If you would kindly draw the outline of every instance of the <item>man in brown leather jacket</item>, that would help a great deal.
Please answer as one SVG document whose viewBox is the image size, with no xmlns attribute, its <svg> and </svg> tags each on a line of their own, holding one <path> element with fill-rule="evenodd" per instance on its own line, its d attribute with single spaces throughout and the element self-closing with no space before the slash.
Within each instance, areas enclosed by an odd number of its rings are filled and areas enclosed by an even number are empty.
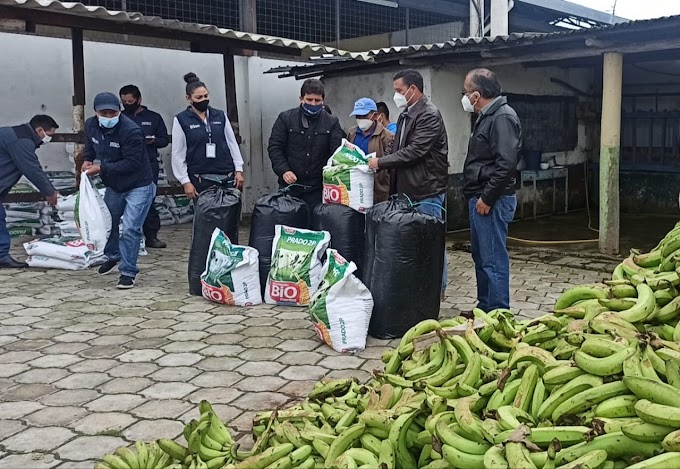
<svg viewBox="0 0 680 469">
<path fill-rule="evenodd" d="M 445 127 L 441 114 L 435 105 L 423 94 L 424 86 L 422 74 L 415 70 L 404 70 L 394 74 L 395 104 L 402 111 L 398 119 L 397 130 L 391 152 L 382 158 L 369 160 L 369 166 L 376 171 L 390 170 L 390 193 L 406 194 L 413 202 L 420 202 L 415 206 L 419 212 L 443 219 L 443 208 L 447 189 L 448 177 L 448 141 Z M 445 262 L 442 286 L 442 299 L 447 282 L 446 266 Z"/>
<path fill-rule="evenodd" d="M 377 158 L 383 157 L 392 145 L 394 135 L 390 132 L 378 122 L 377 109 L 377 105 L 372 99 L 366 98 L 362 98 L 356 101 L 353 112 L 349 115 L 356 117 L 357 125 L 351 128 L 348 134 L 348 141 L 360 148 L 367 155 L 374 153 Z M 375 174 L 374 189 L 374 203 L 378 203 L 387 200 L 390 194 L 390 188 L 389 175 L 388 171 L 382 171 Z"/>
</svg>

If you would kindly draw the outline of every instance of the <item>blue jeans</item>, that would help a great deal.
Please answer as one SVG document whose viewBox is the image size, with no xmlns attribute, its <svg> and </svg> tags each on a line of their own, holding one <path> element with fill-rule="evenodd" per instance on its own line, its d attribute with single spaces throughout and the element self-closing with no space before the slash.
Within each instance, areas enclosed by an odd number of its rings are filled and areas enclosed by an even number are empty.
<svg viewBox="0 0 680 469">
<path fill-rule="evenodd" d="M 419 213 L 432 216 L 439 219 L 444 220 L 444 212 L 442 209 L 444 205 L 444 200 L 445 194 L 441 194 L 436 196 L 424 199 L 418 201 L 415 208 Z M 446 251 L 444 251 L 444 264 L 442 282 L 442 292 L 445 291 L 447 284 L 447 262 Z"/>
<path fill-rule="evenodd" d="M 499 308 L 509 308 L 510 304 L 509 281 L 509 258 L 507 247 L 508 224 L 513 220 L 517 204 L 516 195 L 501 196 L 493 206 L 488 215 L 482 216 L 476 211 L 477 197 L 469 199 L 469 213 L 471 233 L 471 242 L 472 256 L 474 261 L 477 281 L 477 288 L 478 308 L 487 311 Z"/>
<path fill-rule="evenodd" d="M 6 225 L 6 212 L 4 206 L 2 205 L 2 201 L 0 201 L 0 261 L 6 260 L 9 258 L 9 254 L 11 239 L 9 232 Z"/>
<path fill-rule="evenodd" d="M 104 200 L 111 214 L 112 222 L 112 230 L 104 250 L 104 253 L 109 260 L 120 261 L 119 271 L 123 276 L 135 277 L 139 271 L 137 264 L 143 225 L 156 193 L 156 185 L 152 183 L 148 185 L 133 189 L 124 193 L 118 193 L 107 187 Z M 119 235 L 119 225 L 121 217 L 123 217 L 123 232 Z"/>
</svg>

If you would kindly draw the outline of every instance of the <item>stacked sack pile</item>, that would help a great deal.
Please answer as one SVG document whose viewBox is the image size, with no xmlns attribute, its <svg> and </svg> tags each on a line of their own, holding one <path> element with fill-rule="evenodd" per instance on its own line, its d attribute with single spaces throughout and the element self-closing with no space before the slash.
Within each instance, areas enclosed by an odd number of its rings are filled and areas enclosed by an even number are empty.
<svg viewBox="0 0 680 469">
<path fill-rule="evenodd" d="M 194 206 L 186 196 L 182 195 L 167 195 L 165 196 L 159 196 L 154 199 L 155 207 L 159 214 L 160 219 L 163 226 L 189 223 L 193 221 L 194 213 Z"/>
<path fill-rule="evenodd" d="M 278 467 L 325 468 L 364 467 L 368 468 L 555 469 L 680 468 L 680 268 L 674 266 L 680 259 L 680 224 L 651 253 L 634 253 L 615 270 L 612 279 L 601 284 L 570 287 L 557 301 L 553 312 L 535 319 L 518 321 L 509 310 L 474 311 L 475 319 L 426 320 L 407 330 L 397 347 L 382 354 L 385 368 L 363 385 L 350 378 L 318 383 L 305 400 L 291 407 L 256 414 L 253 422 L 254 448 L 242 451 L 208 402 L 199 403 L 199 417 L 184 426 L 185 445 L 166 439 L 105 455 L 96 469 L 149 467 L 138 461 L 159 461 L 155 467 L 178 469 L 219 467 L 229 469 Z"/>
<path fill-rule="evenodd" d="M 12 237 L 31 236 L 38 234 L 42 225 L 41 216 L 41 211 L 44 206 L 44 202 L 21 202 L 17 203 L 7 203 L 3 205 L 6 212 L 6 221 L 8 230 Z M 26 178 L 22 178 L 22 180 L 11 189 L 9 195 L 15 194 L 38 193 L 37 189 Z"/>
</svg>

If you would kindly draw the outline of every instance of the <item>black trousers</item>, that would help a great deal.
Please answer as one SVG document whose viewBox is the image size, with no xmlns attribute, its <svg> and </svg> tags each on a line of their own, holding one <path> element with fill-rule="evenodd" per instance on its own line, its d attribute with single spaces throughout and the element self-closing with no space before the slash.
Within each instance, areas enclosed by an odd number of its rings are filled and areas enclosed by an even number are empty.
<svg viewBox="0 0 680 469">
<path fill-rule="evenodd" d="M 143 226 L 143 231 L 144 235 L 147 240 L 157 239 L 158 233 L 160 229 L 161 225 L 161 221 L 158 212 L 155 207 L 155 203 L 152 203 L 145 220 Z"/>
<path fill-rule="evenodd" d="M 303 190 L 302 188 L 293 186 L 289 188 L 289 193 L 291 196 L 299 198 L 305 202 L 308 206 L 310 210 L 310 216 L 316 207 L 322 203 L 323 188 L 314 189 L 307 191 Z M 283 189 L 289 186 L 285 185 L 280 185 L 280 189 Z"/>
</svg>

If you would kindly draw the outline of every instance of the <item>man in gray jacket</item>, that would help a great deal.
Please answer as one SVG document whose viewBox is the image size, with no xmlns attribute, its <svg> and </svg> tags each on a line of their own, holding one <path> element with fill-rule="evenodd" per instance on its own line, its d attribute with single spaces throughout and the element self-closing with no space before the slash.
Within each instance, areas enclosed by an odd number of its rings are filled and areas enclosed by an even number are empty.
<svg viewBox="0 0 680 469">
<path fill-rule="evenodd" d="M 58 193 L 54 188 L 42 168 L 35 151 L 41 144 L 50 142 L 58 126 L 52 117 L 45 115 L 35 115 L 29 123 L 12 127 L 0 127 L 0 268 L 25 268 L 27 264 L 17 261 L 10 256 L 9 252 L 11 240 L 6 224 L 6 213 L 2 203 L 11 189 L 20 179 L 22 175 L 27 177 L 37 188 L 46 199 L 49 205 L 56 206 Z"/>
</svg>

